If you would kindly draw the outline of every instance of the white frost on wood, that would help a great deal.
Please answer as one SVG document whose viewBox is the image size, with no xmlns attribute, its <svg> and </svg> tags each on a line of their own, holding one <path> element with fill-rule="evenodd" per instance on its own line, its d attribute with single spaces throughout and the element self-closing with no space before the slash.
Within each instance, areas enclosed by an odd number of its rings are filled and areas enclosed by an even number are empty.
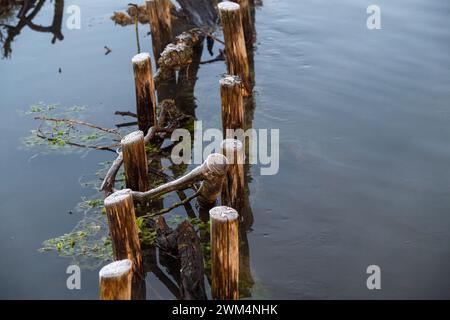
<svg viewBox="0 0 450 320">
<path fill-rule="evenodd" d="M 132 132 L 126 136 L 121 140 L 121 144 L 131 144 L 136 142 L 140 140 L 144 140 L 144 135 L 142 131 L 135 131 L 133 132 Z"/>
<path fill-rule="evenodd" d="M 112 194 L 106 198 L 105 197 L 104 203 L 105 207 L 113 205 L 123 201 L 129 197 L 131 197 L 131 189 L 124 189 L 117 191 Z"/>
<path fill-rule="evenodd" d="M 226 1 L 218 4 L 218 7 L 220 11 L 233 11 L 240 10 L 240 5 L 236 3 L 228 1 Z"/>
<path fill-rule="evenodd" d="M 141 65 L 146 63 L 150 58 L 150 54 L 146 52 L 141 52 L 143 53 L 136 54 L 132 59 L 132 63 L 134 64 Z"/>
<path fill-rule="evenodd" d="M 228 75 L 223 75 L 219 81 L 221 86 L 230 86 L 241 85 L 242 82 L 239 76 L 234 75 L 230 75 L 226 74 Z"/>
<path fill-rule="evenodd" d="M 121 260 L 113 262 L 103 267 L 99 272 L 99 277 L 102 278 L 112 278 L 119 277 L 125 274 L 131 270 L 132 266 L 132 261 L 128 259 L 123 259 L 125 260 Z"/>
<path fill-rule="evenodd" d="M 238 219 L 238 214 L 236 210 L 230 207 L 224 206 L 218 206 L 213 208 L 209 211 L 209 212 L 211 219 L 216 220 L 223 221 L 221 222 L 232 221 Z"/>
</svg>

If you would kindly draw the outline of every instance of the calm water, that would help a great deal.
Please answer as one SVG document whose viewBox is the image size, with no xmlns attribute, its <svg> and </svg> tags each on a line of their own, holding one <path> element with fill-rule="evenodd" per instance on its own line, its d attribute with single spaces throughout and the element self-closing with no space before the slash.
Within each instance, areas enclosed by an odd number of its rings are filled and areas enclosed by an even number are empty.
<svg viewBox="0 0 450 320">
<path fill-rule="evenodd" d="M 248 234 L 251 271 L 255 283 L 251 289 L 251 298 L 450 298 L 450 173 L 450 2 L 443 0 L 410 0 L 378 1 L 382 15 L 382 31 L 366 29 L 366 8 L 374 1 L 265 0 L 256 12 L 257 42 L 255 69 L 256 74 L 254 128 L 280 128 L 280 172 L 274 176 L 260 176 L 258 165 L 251 168 L 250 200 L 255 222 Z M 24 29 L 12 44 L 12 58 L 0 61 L 0 123 L 2 159 L 0 165 L 3 181 L 0 187 L 0 298 L 97 298 L 97 270 L 82 270 L 82 290 L 66 290 L 66 268 L 72 261 L 52 253 L 42 254 L 37 251 L 43 240 L 69 232 L 82 217 L 80 213 L 68 214 L 84 196 L 91 196 L 94 191 L 80 186 L 79 177 L 92 174 L 100 161 L 113 159 L 110 153 L 92 152 L 86 154 L 36 154 L 40 151 L 19 149 L 20 138 L 28 135 L 35 122 L 17 113 L 40 101 L 70 106 L 85 105 L 90 109 L 89 120 L 108 126 L 121 121 L 111 113 L 116 110 L 132 110 L 134 95 L 130 61 L 135 52 L 134 27 L 116 27 L 109 18 L 113 11 L 124 10 L 129 1 L 80 0 L 66 3 L 80 5 L 82 12 L 82 30 L 61 29 L 65 40 L 51 44 L 52 35 Z M 220 127 L 218 80 L 226 66 L 219 62 L 201 66 L 195 90 L 197 101 L 196 117 L 204 121 L 204 127 Z M 366 267 L 373 264 L 380 265 L 382 272 L 382 291 L 369 291 L 366 287 Z M 173 297 L 153 275 L 147 275 L 148 299 Z M 53 18 L 53 4 L 48 1 L 34 22 L 46 24 Z M 150 39 L 145 34 L 147 26 L 141 26 L 142 50 L 150 51 Z M 114 51 L 104 56 L 105 44 Z M 205 49 L 204 60 L 209 58 Z"/>
</svg>

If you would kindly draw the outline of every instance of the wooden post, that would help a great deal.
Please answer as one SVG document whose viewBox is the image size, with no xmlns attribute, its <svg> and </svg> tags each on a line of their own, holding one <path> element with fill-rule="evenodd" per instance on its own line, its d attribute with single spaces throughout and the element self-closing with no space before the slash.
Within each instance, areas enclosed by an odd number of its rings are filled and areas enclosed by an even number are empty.
<svg viewBox="0 0 450 320">
<path fill-rule="evenodd" d="M 218 153 L 214 153 L 209 155 L 205 161 L 207 172 L 201 185 L 199 198 L 198 201 L 201 206 L 209 206 L 214 205 L 217 199 L 220 195 L 222 190 L 222 186 L 227 172 L 227 166 L 228 162 L 226 157 L 223 155 Z"/>
<path fill-rule="evenodd" d="M 219 12 L 224 36 L 227 59 L 227 69 L 229 74 L 239 76 L 243 82 L 244 94 L 247 95 L 251 95 L 252 86 L 251 83 L 250 70 L 249 68 L 241 17 L 240 7 L 237 3 L 226 1 L 218 4 Z"/>
<path fill-rule="evenodd" d="M 222 190 L 222 204 L 234 208 L 240 212 L 243 208 L 245 196 L 244 163 L 244 149 L 241 141 L 234 139 L 224 139 L 221 144 L 221 153 L 226 156 L 228 163 L 228 170 Z"/>
<path fill-rule="evenodd" d="M 123 189 L 112 194 L 103 201 L 106 209 L 114 256 L 116 260 L 129 259 L 133 262 L 133 271 L 140 275 L 143 275 L 142 259 L 140 245 L 133 201 L 131 191 L 130 189 Z"/>
<path fill-rule="evenodd" d="M 135 131 L 124 137 L 121 142 L 126 183 L 126 187 L 134 191 L 146 191 L 149 189 L 148 170 L 147 157 L 145 149 L 144 135 L 142 131 Z"/>
<path fill-rule="evenodd" d="M 211 244 L 212 282 L 211 286 L 213 299 L 228 300 L 236 300 L 239 298 L 238 285 L 239 263 L 238 234 L 238 215 L 237 211 L 229 207 L 223 206 L 215 207 L 210 210 L 211 228 Z"/>
<path fill-rule="evenodd" d="M 234 138 L 234 136 L 227 133 L 227 129 L 235 130 L 240 129 L 245 130 L 244 113 L 244 107 L 242 91 L 242 82 L 238 76 L 228 75 L 224 75 L 220 80 L 221 105 L 222 115 L 222 122 L 224 138 Z"/>
<path fill-rule="evenodd" d="M 240 5 L 240 9 L 242 21 L 244 35 L 245 41 L 247 48 L 251 48 L 254 42 L 254 33 L 255 33 L 251 12 L 249 1 L 250 0 L 230 0 Z"/>
<path fill-rule="evenodd" d="M 146 6 L 149 18 L 152 41 L 152 46 L 156 64 L 158 64 L 158 60 L 162 51 L 163 51 L 167 44 L 169 44 L 172 40 L 172 34 L 171 15 L 170 11 L 171 7 L 171 3 L 170 0 L 146 0 Z"/>
<path fill-rule="evenodd" d="M 115 261 L 103 267 L 99 272 L 100 300 L 131 300 L 131 292 L 132 270 L 132 261 L 128 259 L 123 260 Z"/>
<path fill-rule="evenodd" d="M 132 63 L 134 72 L 136 99 L 136 107 L 138 119 L 138 124 L 139 130 L 143 131 L 145 135 L 151 126 L 155 125 L 157 120 L 156 115 L 156 102 L 155 89 L 152 71 L 152 67 L 149 53 L 141 53 L 136 55 L 132 59 Z"/>
</svg>

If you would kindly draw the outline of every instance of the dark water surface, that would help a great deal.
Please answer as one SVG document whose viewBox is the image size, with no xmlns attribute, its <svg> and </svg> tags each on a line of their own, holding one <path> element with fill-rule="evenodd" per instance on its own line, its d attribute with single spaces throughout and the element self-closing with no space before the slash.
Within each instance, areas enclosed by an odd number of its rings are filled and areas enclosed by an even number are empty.
<svg viewBox="0 0 450 320">
<path fill-rule="evenodd" d="M 258 165 L 251 168 L 250 199 L 255 221 L 248 235 L 251 269 L 255 283 L 251 289 L 251 298 L 450 298 L 450 170 L 450 2 L 443 0 L 397 0 L 376 2 L 381 8 L 382 30 L 367 30 L 366 9 L 373 1 L 264 0 L 256 12 L 257 44 L 255 63 L 256 74 L 254 128 L 280 128 L 280 172 L 273 176 L 261 176 Z M 63 22 L 64 40 L 51 44 L 52 35 L 25 28 L 12 44 L 11 58 L 0 61 L 0 125 L 2 158 L 0 165 L 3 181 L 0 185 L 0 298 L 97 298 L 98 269 L 82 269 L 82 290 L 67 290 L 65 270 L 72 260 L 38 252 L 43 240 L 69 232 L 81 218 L 80 213 L 68 214 L 83 196 L 93 195 L 93 191 L 79 185 L 80 176 L 93 174 L 100 161 L 111 160 L 112 154 L 99 152 L 64 154 L 36 154 L 40 151 L 19 149 L 20 141 L 37 124 L 17 112 L 41 101 L 69 106 L 84 105 L 90 108 L 89 120 L 107 126 L 121 121 L 112 112 L 134 107 L 134 92 L 130 61 L 136 50 L 133 27 L 118 27 L 109 18 L 113 11 L 124 10 L 128 1 L 65 1 L 82 9 L 82 30 L 68 30 Z M 196 117 L 207 127 L 220 127 L 218 76 L 226 71 L 224 63 L 201 65 L 195 90 L 197 101 Z M 373 264 L 380 265 L 382 273 L 382 291 L 369 291 L 366 287 L 366 267 Z M 174 298 L 150 273 L 147 277 L 147 291 L 149 299 Z M 35 21 L 44 24 L 53 18 L 53 3 L 47 2 Z M 141 49 L 150 51 L 150 38 L 146 36 L 147 26 L 141 26 Z M 105 44 L 114 51 L 105 57 Z"/>
</svg>

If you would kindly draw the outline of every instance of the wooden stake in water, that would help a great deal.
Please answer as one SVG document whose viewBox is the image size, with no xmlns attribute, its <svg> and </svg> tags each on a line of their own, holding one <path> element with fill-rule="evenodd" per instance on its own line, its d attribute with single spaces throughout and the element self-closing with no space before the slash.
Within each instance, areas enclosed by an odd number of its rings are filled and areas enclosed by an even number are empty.
<svg viewBox="0 0 450 320">
<path fill-rule="evenodd" d="M 236 139 L 224 139 L 221 144 L 221 153 L 226 156 L 228 163 L 228 170 L 222 191 L 222 204 L 235 208 L 241 212 L 244 203 L 245 195 L 245 190 L 244 157 L 244 152 L 243 143 Z"/>
<path fill-rule="evenodd" d="M 130 189 L 123 189 L 112 194 L 103 201 L 106 209 L 114 257 L 117 260 L 128 259 L 133 262 L 133 271 L 139 275 L 143 275 L 142 257 L 138 233 L 138 229 L 136 224 L 135 211 L 132 197 Z"/>
<path fill-rule="evenodd" d="M 124 165 L 126 187 L 135 191 L 147 191 L 149 188 L 148 172 L 147 157 L 145 149 L 144 135 L 142 131 L 135 131 L 124 137 L 121 142 Z"/>
<path fill-rule="evenodd" d="M 152 71 L 152 67 L 149 53 L 142 53 L 135 55 L 132 59 L 132 63 L 134 72 L 136 99 L 136 106 L 138 122 L 138 128 L 146 134 L 150 127 L 156 124 L 156 102 L 155 89 Z"/>
<path fill-rule="evenodd" d="M 239 263 L 238 234 L 238 212 L 230 207 L 221 206 L 210 209 L 211 237 L 211 244 L 212 282 L 211 286 L 213 299 L 228 300 L 236 300 L 239 298 L 238 285 Z"/>
<path fill-rule="evenodd" d="M 220 80 L 221 108 L 222 118 L 222 122 L 224 138 L 235 138 L 231 135 L 227 134 L 227 129 L 235 130 L 240 129 L 244 130 L 245 126 L 244 119 L 244 107 L 242 91 L 242 82 L 238 76 L 228 75 L 224 75 Z"/>
<path fill-rule="evenodd" d="M 254 37 L 255 32 L 253 23 L 251 15 L 251 12 L 249 0 L 230 0 L 240 5 L 240 9 L 242 22 L 245 41 L 247 48 L 251 48 L 255 40 L 255 35 Z"/>
<path fill-rule="evenodd" d="M 236 75 L 240 77 L 243 83 L 244 93 L 246 95 L 251 95 L 252 87 L 250 73 L 244 35 L 242 24 L 240 7 L 237 3 L 226 1 L 218 4 L 219 12 L 224 36 L 227 59 L 227 66 L 228 74 L 232 75 Z"/>
<path fill-rule="evenodd" d="M 172 40 L 172 34 L 171 15 L 170 11 L 171 7 L 171 3 L 170 0 L 146 0 L 146 6 L 149 17 L 150 27 L 152 38 L 152 46 L 155 60 L 158 65 L 158 60 L 161 54 L 164 49 Z"/>
<path fill-rule="evenodd" d="M 116 261 L 105 266 L 100 270 L 99 274 L 100 300 L 131 300 L 132 266 L 132 261 L 128 259 Z"/>
</svg>

